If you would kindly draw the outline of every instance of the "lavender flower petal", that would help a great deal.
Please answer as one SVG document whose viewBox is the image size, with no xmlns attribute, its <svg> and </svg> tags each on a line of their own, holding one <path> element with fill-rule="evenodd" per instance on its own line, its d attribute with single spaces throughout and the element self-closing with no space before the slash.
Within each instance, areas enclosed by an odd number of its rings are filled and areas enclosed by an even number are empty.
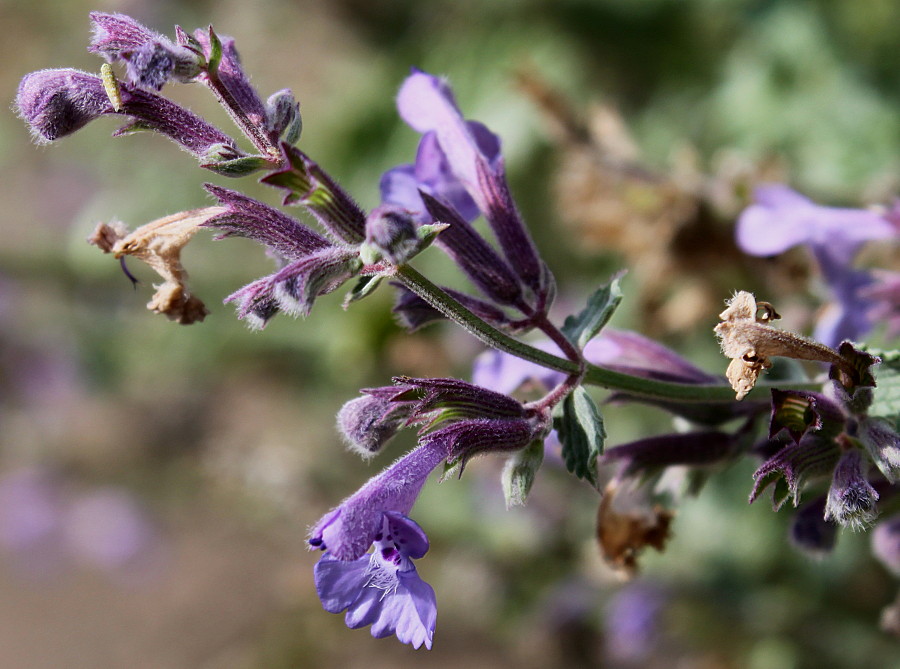
<svg viewBox="0 0 900 669">
<path fill-rule="evenodd" d="M 344 500 L 338 507 L 327 514 L 310 531 L 310 544 L 324 548 L 340 560 L 355 560 L 364 554 L 382 528 L 384 512 L 393 511 L 405 515 L 409 512 L 428 476 L 447 456 L 446 448 L 440 444 L 429 443 L 421 445 L 408 453 L 382 472 L 372 478 L 353 495 Z"/>
<path fill-rule="evenodd" d="M 869 240 L 890 238 L 898 234 L 893 225 L 877 213 L 865 210 L 827 207 L 817 205 L 807 198 L 781 184 L 768 184 L 757 188 L 754 192 L 755 203 L 746 209 L 739 218 L 736 232 L 738 245 L 748 254 L 762 256 L 776 255 L 798 244 L 820 245 L 841 250 L 844 262 L 849 262 L 862 242 Z"/>
<path fill-rule="evenodd" d="M 378 523 L 381 531 L 374 536 L 375 551 L 370 555 L 365 555 L 353 560 L 340 560 L 327 551 L 315 566 L 315 579 L 317 591 L 325 609 L 335 614 L 346 609 L 345 623 L 352 629 L 371 625 L 372 637 L 380 638 L 394 634 L 402 642 L 418 648 L 424 644 L 430 650 L 436 621 L 436 601 L 433 589 L 419 577 L 412 560 L 424 556 L 428 549 L 427 537 L 415 522 L 399 513 L 388 512 L 379 515 Z"/>
</svg>

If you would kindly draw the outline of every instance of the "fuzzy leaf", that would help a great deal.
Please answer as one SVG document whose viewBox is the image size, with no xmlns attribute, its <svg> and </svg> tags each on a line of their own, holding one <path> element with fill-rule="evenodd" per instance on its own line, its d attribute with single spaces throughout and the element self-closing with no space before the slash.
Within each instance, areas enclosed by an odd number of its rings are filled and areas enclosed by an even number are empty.
<svg viewBox="0 0 900 669">
<path fill-rule="evenodd" d="M 602 454 L 606 435 L 602 417 L 594 401 L 583 387 L 578 387 L 561 402 L 561 414 L 554 417 L 554 426 L 558 433 L 562 446 L 562 453 L 567 469 L 578 477 L 586 480 L 596 487 L 598 486 L 597 467 L 597 457 Z"/>
<path fill-rule="evenodd" d="M 569 340 L 581 348 L 602 330 L 621 301 L 622 295 L 620 284 L 624 271 L 614 274 L 609 283 L 601 287 L 590 296 L 586 308 L 579 313 L 571 315 L 566 318 L 562 330 Z"/>
<path fill-rule="evenodd" d="M 543 460 L 544 446 L 543 439 L 534 441 L 526 447 L 516 452 L 507 459 L 501 477 L 501 481 L 507 508 L 524 505 L 537 473 L 541 466 Z"/>
</svg>

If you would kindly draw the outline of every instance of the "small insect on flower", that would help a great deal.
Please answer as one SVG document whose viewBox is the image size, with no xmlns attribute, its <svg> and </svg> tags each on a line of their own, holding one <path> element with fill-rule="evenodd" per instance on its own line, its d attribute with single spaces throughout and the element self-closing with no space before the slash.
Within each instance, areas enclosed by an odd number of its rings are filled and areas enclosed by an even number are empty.
<svg viewBox="0 0 900 669">
<path fill-rule="evenodd" d="M 121 94 L 121 89 L 118 81 L 109 63 L 102 63 L 100 73 L 105 91 L 112 105 L 113 109 L 117 112 L 121 111 L 123 104 Z"/>
</svg>

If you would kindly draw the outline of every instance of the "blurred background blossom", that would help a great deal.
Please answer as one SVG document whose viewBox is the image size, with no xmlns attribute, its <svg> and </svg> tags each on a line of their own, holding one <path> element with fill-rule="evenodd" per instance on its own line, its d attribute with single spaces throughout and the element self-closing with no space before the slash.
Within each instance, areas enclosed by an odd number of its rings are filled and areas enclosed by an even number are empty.
<svg viewBox="0 0 900 669">
<path fill-rule="evenodd" d="M 346 453 L 334 428 L 334 414 L 360 387 L 384 385 L 392 374 L 469 377 L 479 344 L 443 325 L 407 336 L 392 322 L 388 290 L 342 312 L 339 295 L 322 297 L 313 322 L 276 321 L 262 334 L 248 331 L 220 301 L 270 265 L 251 242 L 195 243 L 185 252 L 193 286 L 213 311 L 204 323 L 182 328 L 145 311 L 154 277 L 139 266 L 136 290 L 115 264 L 83 242 L 98 221 L 122 220 L 133 227 L 179 210 L 210 204 L 203 181 L 234 187 L 156 136 L 108 137 L 117 124 L 103 120 L 52 147 L 34 147 L 24 124 L 10 112 L 0 116 L 0 230 L 0 666 L 18 668 L 404 666 L 423 661 L 404 646 L 353 632 L 320 610 L 304 540 L 308 525 L 381 467 Z M 744 257 L 733 242 L 735 220 L 756 184 L 780 180 L 823 206 L 889 204 L 900 192 L 899 6 L 888 0 L 857 5 L 826 0 L 645 0 L 287 1 L 245 2 L 0 0 L 2 87 L 10 101 L 22 75 L 48 66 L 98 70 L 100 60 L 87 52 L 90 10 L 128 13 L 162 34 L 207 25 L 236 38 L 245 66 L 263 95 L 290 86 L 300 101 L 305 124 L 301 145 L 369 209 L 378 203 L 378 177 L 387 167 L 412 161 L 418 137 L 396 115 L 393 96 L 411 66 L 448 75 L 463 108 L 501 135 L 513 193 L 561 287 L 560 313 L 622 266 L 631 267 L 614 325 L 656 336 L 708 372 L 721 367 L 711 330 L 724 298 L 737 288 L 754 289 L 778 305 L 786 327 L 810 333 L 826 300 L 814 261 L 797 248 L 772 259 Z M 877 629 L 898 588 L 863 536 L 843 532 L 835 552 L 814 564 L 788 544 L 789 516 L 746 504 L 754 463 L 745 462 L 712 479 L 700 496 L 681 505 L 665 554 L 646 554 L 636 580 L 626 586 L 601 562 L 594 538 L 596 494 L 548 467 L 540 474 L 527 507 L 505 512 L 497 480 L 503 463 L 485 458 L 470 464 L 465 480 L 426 485 L 416 511 L 433 544 L 419 571 L 438 593 L 442 619 L 429 662 L 442 666 L 653 666 L 761 668 L 891 666 L 900 661 L 896 641 Z M 664 413 L 637 405 L 607 410 L 610 446 L 672 430 Z M 229 121 L 199 87 L 172 87 L 166 92 L 223 128 Z M 854 266 L 899 269 L 888 244 L 863 247 Z M 275 206 L 278 194 L 247 181 L 247 193 Z M 451 285 L 459 278 L 432 253 L 437 280 Z M 411 441 L 400 436 L 381 460 L 403 453 Z M 875 343 L 888 343 L 885 328 L 876 329 Z"/>
</svg>

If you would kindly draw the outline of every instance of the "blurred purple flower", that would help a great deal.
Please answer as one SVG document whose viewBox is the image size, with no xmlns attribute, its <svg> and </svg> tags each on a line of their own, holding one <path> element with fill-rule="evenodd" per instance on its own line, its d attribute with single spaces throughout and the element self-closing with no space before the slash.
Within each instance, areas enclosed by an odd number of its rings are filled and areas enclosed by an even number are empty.
<svg viewBox="0 0 900 669">
<path fill-rule="evenodd" d="M 71 559 L 110 573 L 123 573 L 145 566 L 159 547 L 158 535 L 150 519 L 134 498 L 122 489 L 106 488 L 77 493 L 66 491 L 65 482 L 50 471 L 39 468 L 22 468 L 5 473 L 0 479 L 0 547 L 10 553 L 28 570 L 42 572 L 58 568 Z"/>
<path fill-rule="evenodd" d="M 645 583 L 635 582 L 622 587 L 608 602 L 604 618 L 605 638 L 607 651 L 613 660 L 630 664 L 641 664 L 651 657 L 661 635 L 661 617 L 666 605 L 667 597 L 661 588 Z"/>
<path fill-rule="evenodd" d="M 403 643 L 408 643 L 417 649 L 423 645 L 431 650 L 437 612 L 436 597 L 433 589 L 420 578 L 412 561 L 424 556 L 428 549 L 428 541 L 424 532 L 415 522 L 398 512 L 388 511 L 382 514 L 380 531 L 374 536 L 374 552 L 349 561 L 337 559 L 327 551 L 315 566 L 314 575 L 317 592 L 326 611 L 337 613 L 346 610 L 345 623 L 352 629 L 371 625 L 372 636 L 378 638 L 394 635 Z"/>
<path fill-rule="evenodd" d="M 59 481 L 47 471 L 35 468 L 23 468 L 7 472 L 0 479 L 0 547 L 14 556 L 22 565 L 39 572 L 54 568 L 62 561 L 64 550 L 62 535 L 64 501 L 59 486 Z"/>
<path fill-rule="evenodd" d="M 738 245 L 745 253 L 758 256 L 774 256 L 798 244 L 806 245 L 812 252 L 819 266 L 824 280 L 832 294 L 832 302 L 819 320 L 814 335 L 816 339 L 830 346 L 837 346 L 842 340 L 856 340 L 871 330 L 873 314 L 878 314 L 878 306 L 870 291 L 875 280 L 870 272 L 852 269 L 851 263 L 865 241 L 897 238 L 900 231 L 895 221 L 874 211 L 820 206 L 784 185 L 770 184 L 758 187 L 754 192 L 754 204 L 745 209 L 737 222 L 736 235 Z"/>
<path fill-rule="evenodd" d="M 86 493 L 73 500 L 66 512 L 64 522 L 66 540 L 71 553 L 86 563 L 105 570 L 113 570 L 125 568 L 143 559 L 153 550 L 156 543 L 156 532 L 145 513 L 132 496 L 118 488 L 103 488 Z"/>
<path fill-rule="evenodd" d="M 671 350 L 654 341 L 635 332 L 605 328 L 600 334 L 588 342 L 584 349 L 586 361 L 617 371 L 647 378 L 683 383 L 708 384 L 721 383 L 721 378 L 704 372 Z M 527 382 L 539 383 L 548 391 L 564 379 L 563 374 L 498 351 L 491 350 L 483 353 L 476 359 L 473 368 L 473 383 L 503 393 L 512 393 Z M 559 354 L 559 348 L 547 341 L 531 344 L 542 350 Z"/>
<path fill-rule="evenodd" d="M 896 576 L 900 578 L 900 514 L 896 514 L 878 523 L 873 532 L 871 540 L 873 553 L 882 563 L 888 569 Z"/>
</svg>

